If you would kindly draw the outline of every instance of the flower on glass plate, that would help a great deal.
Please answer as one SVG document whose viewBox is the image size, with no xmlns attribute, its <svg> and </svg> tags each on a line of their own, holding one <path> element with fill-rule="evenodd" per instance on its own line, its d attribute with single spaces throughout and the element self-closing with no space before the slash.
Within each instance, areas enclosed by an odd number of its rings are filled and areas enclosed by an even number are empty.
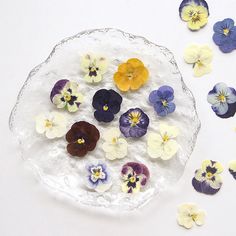
<svg viewBox="0 0 236 236">
<path fill-rule="evenodd" d="M 211 48 L 207 45 L 200 45 L 194 44 L 187 47 L 184 52 L 184 58 L 185 62 L 189 64 L 193 64 L 193 69 L 195 78 L 196 77 L 200 77 L 206 74 L 211 72 L 212 69 L 211 64 L 213 56 L 213 53 Z"/>
<path fill-rule="evenodd" d="M 122 191 L 126 193 L 136 193 L 140 191 L 140 189 L 144 187 L 147 183 L 150 177 L 150 174 L 148 169 L 144 164 L 133 162 L 129 162 L 124 165 L 123 166 L 121 172 L 123 182 L 122 185 Z"/>
<path fill-rule="evenodd" d="M 132 137 L 136 138 L 144 136 L 146 134 L 149 123 L 149 117 L 139 108 L 132 108 L 128 110 L 128 111 L 121 115 L 120 119 L 119 120 L 120 126 L 119 124 L 120 130 L 125 137 Z"/>
<path fill-rule="evenodd" d="M 94 112 L 94 116 L 98 122 L 111 122 L 114 118 L 114 114 L 117 114 L 120 110 L 121 105 L 122 101 L 122 97 L 118 93 L 111 89 L 110 90 L 104 89 L 100 89 L 94 94 L 93 99 L 92 105 L 96 111 Z"/>
<path fill-rule="evenodd" d="M 107 191 L 112 185 L 112 181 L 110 173 L 105 163 L 101 162 L 97 162 L 99 163 L 87 164 L 86 167 L 86 172 L 87 170 L 86 179 L 86 186 L 90 189 L 92 189 L 100 193 Z"/>
<path fill-rule="evenodd" d="M 127 154 L 127 149 L 128 145 L 127 141 L 123 138 L 120 137 L 121 134 L 119 129 L 117 128 L 111 128 L 105 132 L 104 136 L 105 142 L 104 142 L 102 147 L 106 154 L 106 158 L 110 160 L 120 159 L 124 158 Z"/>
<path fill-rule="evenodd" d="M 97 142 L 100 138 L 100 134 L 97 128 L 93 125 L 87 122 L 83 121 L 79 121 L 79 122 L 74 123 L 71 128 L 67 133 L 66 135 L 66 139 L 69 144 L 67 145 L 67 149 L 68 153 L 74 156 L 82 157 L 86 155 L 88 151 L 91 151 L 95 149 Z"/>
<path fill-rule="evenodd" d="M 220 189 L 222 185 L 222 180 L 220 174 L 221 172 L 222 174 L 223 169 L 222 165 L 218 162 L 210 160 L 206 160 L 202 162 L 202 164 L 201 168 L 195 171 L 195 175 L 193 179 L 192 180 L 192 184 L 195 190 L 201 193 L 212 195 L 216 194 Z"/>
<path fill-rule="evenodd" d="M 206 25 L 208 21 L 209 11 L 208 5 L 206 1 L 204 0 L 183 0 L 179 8 L 179 11 L 180 17 L 183 21 L 187 22 L 187 25 L 190 30 L 194 31 L 198 30 Z"/>
<path fill-rule="evenodd" d="M 170 126 L 166 124 L 162 123 L 159 127 L 159 133 L 151 133 L 148 135 L 147 144 L 147 151 L 150 157 L 155 159 L 160 158 L 163 160 L 168 160 L 172 158 L 177 152 L 179 148 L 179 145 L 175 139 L 178 135 L 179 134 L 179 130 L 178 128 L 174 126 Z"/>
<path fill-rule="evenodd" d="M 65 116 L 64 115 L 57 112 L 50 112 L 46 113 L 42 113 L 36 116 L 36 120 L 35 118 L 36 124 L 36 129 L 37 133 L 41 134 L 45 134 L 46 137 L 50 139 L 58 138 L 64 136 L 66 132 L 67 124 L 67 120 Z"/>
<path fill-rule="evenodd" d="M 50 96 L 50 98 L 53 104 L 54 104 L 58 107 L 56 108 L 64 108 L 70 112 L 76 112 L 83 101 L 83 95 L 77 91 L 79 86 L 77 82 L 71 81 L 64 79 L 62 80 L 57 81 L 52 90 Z"/>
<path fill-rule="evenodd" d="M 214 111 L 216 115 L 222 118 L 228 118 L 234 116 L 234 115 L 236 111 L 236 92 L 234 88 L 230 87 L 229 87 L 224 83 L 220 82 L 222 83 L 217 83 L 209 93 L 208 92 L 207 101 L 212 105 L 211 107 L 213 111 Z"/>
<path fill-rule="evenodd" d="M 185 203 L 178 206 L 177 221 L 179 225 L 184 227 L 187 229 L 189 229 L 193 227 L 194 223 L 199 226 L 201 226 L 204 224 L 206 215 L 205 211 L 200 209 L 199 208 L 196 204 L 192 203 Z"/>
<path fill-rule="evenodd" d="M 149 98 L 149 102 L 153 105 L 155 110 L 158 115 L 163 117 L 168 115 L 169 114 L 174 112 L 176 107 L 174 103 L 173 104 L 174 96 L 174 91 L 172 87 L 168 86 L 162 86 L 157 90 L 155 90 L 150 93 Z"/>
<path fill-rule="evenodd" d="M 229 171 L 231 175 L 232 175 L 235 180 L 236 178 L 236 160 L 232 160 L 234 161 L 230 161 L 229 164 Z"/>
<path fill-rule="evenodd" d="M 149 74 L 148 69 L 144 66 L 143 62 L 136 58 L 131 58 L 125 63 L 121 63 L 123 64 L 119 65 L 118 70 L 114 75 L 114 81 L 116 85 L 120 90 L 125 92 L 130 90 L 137 90 L 143 85 L 147 82 Z"/>
<path fill-rule="evenodd" d="M 228 18 L 221 21 L 219 21 L 215 23 L 213 28 L 214 32 L 213 36 L 213 40 L 215 43 L 215 44 L 219 46 L 220 50 L 224 53 L 228 53 L 236 49 L 236 26 L 234 26 L 234 22 L 232 19 Z"/>
<path fill-rule="evenodd" d="M 107 59 L 104 57 L 87 54 L 83 56 L 81 60 L 81 68 L 85 74 L 84 78 L 87 83 L 96 83 L 100 82 L 103 78 L 103 75 L 106 73 L 108 65 Z"/>
</svg>

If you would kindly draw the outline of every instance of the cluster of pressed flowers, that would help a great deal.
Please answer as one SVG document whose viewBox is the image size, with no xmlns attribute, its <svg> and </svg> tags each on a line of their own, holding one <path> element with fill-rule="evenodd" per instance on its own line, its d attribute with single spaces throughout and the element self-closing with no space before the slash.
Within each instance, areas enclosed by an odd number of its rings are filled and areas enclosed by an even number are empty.
<svg viewBox="0 0 236 236">
<path fill-rule="evenodd" d="M 86 97 L 80 92 L 79 83 L 67 79 L 63 79 L 56 82 L 53 87 L 50 94 L 50 100 L 58 110 L 51 112 L 39 114 L 36 118 L 36 131 L 50 139 L 59 138 L 65 136 L 67 143 L 67 151 L 71 157 L 82 158 L 95 149 L 102 136 L 103 142 L 101 146 L 105 158 L 110 161 L 125 158 L 128 154 L 128 144 L 127 139 L 138 139 L 146 135 L 150 121 L 148 116 L 142 109 L 137 107 L 131 108 L 119 116 L 119 127 L 109 127 L 102 135 L 96 126 L 83 120 L 76 122 L 68 129 L 69 122 L 63 112 L 57 112 L 62 109 L 74 114 L 83 106 L 83 102 Z M 149 133 L 147 139 L 147 153 L 151 158 L 156 159 L 168 160 L 175 156 L 178 151 L 179 147 L 176 139 L 179 133 L 178 128 L 164 123 L 160 123 L 158 132 L 154 133 Z M 143 62 L 136 58 L 132 58 L 119 65 L 117 71 L 114 75 L 113 80 L 116 86 L 122 93 L 139 89 L 148 81 L 149 73 Z M 98 89 L 92 97 L 91 105 L 94 109 L 93 117 L 101 124 L 111 123 L 120 111 L 122 105 L 123 99 L 120 93 L 112 89 Z M 146 185 L 150 177 L 148 167 L 141 163 L 133 162 L 129 162 L 121 167 L 121 178 L 122 182 L 121 187 L 122 191 L 128 193 L 137 193 Z M 112 185 L 112 178 L 111 173 L 107 165 L 104 161 L 98 161 L 96 162 L 87 164 L 85 168 L 85 182 L 87 187 L 98 192 L 103 192 L 109 190 Z M 174 91 L 172 87 L 165 85 L 155 90 L 151 91 L 147 101 L 154 110 L 157 116 L 164 117 L 174 112 L 176 108 L 174 101 Z M 99 83 L 108 69 L 108 61 L 105 57 L 87 54 L 81 58 L 81 67 L 84 74 L 84 81 L 87 83 Z"/>
</svg>

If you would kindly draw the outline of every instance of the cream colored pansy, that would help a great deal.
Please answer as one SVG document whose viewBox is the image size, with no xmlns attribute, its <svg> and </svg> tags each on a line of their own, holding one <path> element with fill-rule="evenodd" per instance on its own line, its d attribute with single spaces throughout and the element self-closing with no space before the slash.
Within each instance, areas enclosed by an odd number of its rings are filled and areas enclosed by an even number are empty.
<svg viewBox="0 0 236 236">
<path fill-rule="evenodd" d="M 179 206 L 178 209 L 177 221 L 179 225 L 189 229 L 193 227 L 194 223 L 199 226 L 200 226 L 204 224 L 206 214 L 205 211 L 199 209 L 197 205 L 192 203 L 184 203 Z"/>
<path fill-rule="evenodd" d="M 36 129 L 37 133 L 41 134 L 45 134 L 46 137 L 50 139 L 58 138 L 64 136 L 67 130 L 67 120 L 65 116 L 64 115 L 57 112 L 52 112 L 48 113 L 42 113 L 36 116 L 35 123 L 36 121 Z"/>
<path fill-rule="evenodd" d="M 200 77 L 206 74 L 211 72 L 212 68 L 211 64 L 213 56 L 213 53 L 211 48 L 207 45 L 200 45 L 194 44 L 187 47 L 184 52 L 184 59 L 186 63 L 193 64 L 193 69 L 195 78 L 196 77 Z"/>
<path fill-rule="evenodd" d="M 126 140 L 124 138 L 120 138 L 120 136 L 121 134 L 119 129 L 117 128 L 111 128 L 105 132 L 104 135 L 105 142 L 104 142 L 102 147 L 106 154 L 106 158 L 110 160 L 120 159 L 125 157 L 127 154 L 127 149 L 128 145 Z"/>
<path fill-rule="evenodd" d="M 236 178 L 236 160 L 231 160 L 233 161 L 230 161 L 228 165 L 229 165 L 229 171 L 234 178 L 235 180 Z"/>
<path fill-rule="evenodd" d="M 103 75 L 106 73 L 108 65 L 107 59 L 105 57 L 92 55 L 90 54 L 85 54 L 81 59 L 81 68 L 82 70 L 85 74 L 84 78 L 87 83 L 96 83 L 100 82 L 103 78 Z"/>
<path fill-rule="evenodd" d="M 178 136 L 179 132 L 178 128 L 174 126 L 170 126 L 162 123 L 159 128 L 159 133 L 150 133 L 148 137 L 147 144 L 148 145 L 147 150 L 148 153 L 151 158 L 160 158 L 163 160 L 168 160 L 172 158 L 177 152 L 179 148 L 179 146 L 175 139 Z"/>
</svg>

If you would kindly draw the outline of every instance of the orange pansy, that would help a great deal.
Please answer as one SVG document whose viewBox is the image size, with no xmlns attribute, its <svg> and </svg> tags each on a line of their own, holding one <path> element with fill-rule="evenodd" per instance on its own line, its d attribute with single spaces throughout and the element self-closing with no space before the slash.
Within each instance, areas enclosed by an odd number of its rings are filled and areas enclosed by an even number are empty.
<svg viewBox="0 0 236 236">
<path fill-rule="evenodd" d="M 114 75 L 114 80 L 117 87 L 122 91 L 128 91 L 129 89 L 133 90 L 137 90 L 138 89 L 144 84 L 145 84 L 148 79 L 149 73 L 147 69 L 144 65 L 139 59 L 135 58 L 131 58 L 125 63 L 121 63 L 123 64 L 119 65 L 118 70 Z"/>
</svg>

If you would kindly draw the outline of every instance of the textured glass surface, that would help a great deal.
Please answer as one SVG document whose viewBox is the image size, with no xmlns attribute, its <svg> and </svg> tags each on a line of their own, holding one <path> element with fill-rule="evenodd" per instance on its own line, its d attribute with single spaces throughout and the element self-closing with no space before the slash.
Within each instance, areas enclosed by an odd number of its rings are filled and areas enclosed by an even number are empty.
<svg viewBox="0 0 236 236">
<path fill-rule="evenodd" d="M 165 189 L 172 186 L 182 175 L 187 161 L 192 153 L 200 126 L 199 120 L 197 115 L 193 96 L 184 83 L 175 61 L 172 53 L 164 47 L 153 44 L 144 38 L 136 36 L 114 29 L 101 29 L 82 32 L 72 37 L 63 40 L 57 44 L 46 61 L 33 69 L 20 92 L 10 118 L 10 128 L 19 141 L 24 159 L 30 164 L 40 180 L 56 193 L 60 193 L 82 205 L 99 206 L 122 210 L 132 210 L 143 205 Z M 68 118 L 71 124 L 76 121 L 85 120 L 96 125 L 101 134 L 101 138 L 98 142 L 96 149 L 82 158 L 75 159 L 68 156 L 66 149 L 67 142 L 64 138 L 51 140 L 36 133 L 35 128 L 34 118 L 38 113 L 57 110 L 50 101 L 49 96 L 51 90 L 56 81 L 64 78 L 79 81 L 80 85 L 80 91 L 86 95 L 85 101 L 81 106 L 79 112 L 72 114 L 62 111 Z M 181 147 L 177 155 L 169 161 L 153 160 L 147 155 L 146 146 L 147 135 L 137 140 L 127 139 L 129 144 L 127 157 L 121 160 L 109 161 L 104 159 L 104 153 L 101 147 L 103 142 L 102 137 L 105 130 L 109 127 L 119 126 L 119 116 L 132 107 L 140 107 L 150 117 L 150 125 L 147 132 L 157 131 L 160 120 L 179 127 L 181 133 L 177 139 Z M 116 116 L 113 122 L 105 125 L 97 122 L 93 117 L 92 98 L 95 92 L 101 88 L 113 89 L 117 91 L 112 78 L 120 63 L 132 57 L 136 57 L 142 60 L 150 72 L 150 78 L 148 83 L 136 92 L 122 93 L 123 101 L 121 110 Z M 105 160 L 112 172 L 113 178 L 113 186 L 108 192 L 101 194 L 89 190 L 84 187 L 83 176 L 85 162 L 96 159 Z M 120 172 L 122 165 L 129 161 L 139 161 L 147 165 L 150 171 L 151 177 L 149 182 L 143 191 L 137 194 L 126 194 L 121 192 Z M 103 55 L 110 59 L 110 66 L 102 82 L 97 85 L 86 84 L 80 69 L 80 56 L 89 52 Z M 165 118 L 158 117 L 153 108 L 148 102 L 148 95 L 153 89 L 157 89 L 162 85 L 168 85 L 174 87 L 175 94 L 176 111 Z"/>
</svg>

